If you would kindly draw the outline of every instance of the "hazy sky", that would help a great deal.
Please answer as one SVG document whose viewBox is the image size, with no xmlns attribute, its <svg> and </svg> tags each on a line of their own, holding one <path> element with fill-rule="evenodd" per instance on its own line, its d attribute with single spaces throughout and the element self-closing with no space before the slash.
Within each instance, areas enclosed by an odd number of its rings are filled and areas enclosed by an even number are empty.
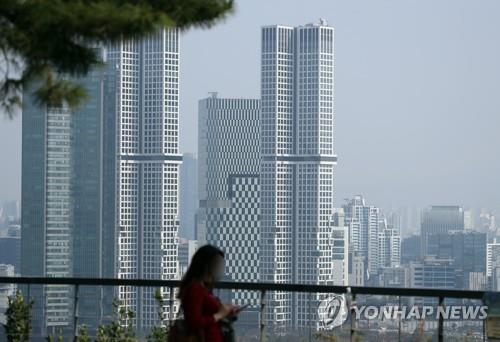
<svg viewBox="0 0 500 342">
<path fill-rule="evenodd" d="M 197 101 L 211 91 L 218 91 L 221 97 L 259 97 L 260 77 L 260 26 L 271 24 L 298 25 L 325 19 L 335 28 L 336 64 L 335 68 L 336 100 L 336 149 L 339 159 L 336 182 L 338 200 L 361 192 L 372 203 L 383 207 L 405 205 L 452 204 L 500 208 L 500 73 L 500 0 L 467 1 L 455 0 L 396 0 L 388 1 L 370 0 L 316 1 L 236 0 L 236 11 L 224 22 L 209 30 L 191 30 L 183 34 L 181 48 L 181 152 L 196 152 L 196 129 Z M 20 198 L 20 116 L 11 122 L 0 118 L 0 199 Z"/>
</svg>

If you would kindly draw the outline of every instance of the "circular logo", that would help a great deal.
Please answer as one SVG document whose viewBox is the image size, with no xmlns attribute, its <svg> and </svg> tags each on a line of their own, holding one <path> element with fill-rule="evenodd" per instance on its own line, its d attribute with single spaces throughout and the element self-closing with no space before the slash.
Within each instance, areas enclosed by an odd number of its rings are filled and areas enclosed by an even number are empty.
<svg viewBox="0 0 500 342">
<path fill-rule="evenodd" d="M 320 325 L 326 330 L 330 330 L 334 328 L 342 325 L 347 319 L 348 313 L 345 296 L 343 295 L 329 295 L 329 296 L 320 301 L 318 308 L 318 316 Z"/>
</svg>

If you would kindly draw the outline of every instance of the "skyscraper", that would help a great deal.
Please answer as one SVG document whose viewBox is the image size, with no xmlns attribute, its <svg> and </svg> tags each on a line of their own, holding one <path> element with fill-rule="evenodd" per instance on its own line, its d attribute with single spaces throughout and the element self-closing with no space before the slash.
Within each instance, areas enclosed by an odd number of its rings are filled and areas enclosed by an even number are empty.
<svg viewBox="0 0 500 342">
<path fill-rule="evenodd" d="M 464 213 L 462 208 L 458 206 L 432 206 L 424 210 L 422 214 L 421 227 L 421 240 L 422 256 L 427 255 L 427 251 L 428 237 L 430 234 L 445 233 L 452 230 L 464 230 Z"/>
<path fill-rule="evenodd" d="M 179 167 L 183 157 L 178 153 L 178 106 L 179 40 L 177 30 L 162 30 L 144 39 L 119 43 L 102 50 L 104 65 L 91 71 L 89 75 L 77 81 L 82 83 L 89 95 L 89 100 L 73 112 L 66 108 L 40 108 L 35 105 L 33 97 L 27 92 L 23 98 L 22 235 L 22 276 L 63 276 L 173 279 L 178 277 L 178 189 Z M 117 295 L 124 307 L 135 312 L 134 322 L 140 334 L 158 321 L 157 306 L 152 289 L 120 287 L 116 293 L 113 288 L 81 287 L 79 295 L 79 322 L 93 329 L 111 307 L 111 300 Z M 47 330 L 69 327 L 72 323 L 73 296 L 71 287 L 51 285 L 30 288 L 35 301 L 33 325 L 35 334 L 45 336 Z"/>
<path fill-rule="evenodd" d="M 22 178 L 22 208 L 21 275 L 27 276 L 72 277 L 71 260 L 71 226 L 70 205 L 71 153 L 70 149 L 71 131 L 70 123 L 71 113 L 67 108 L 40 108 L 34 103 L 34 99 L 27 94 L 23 97 Z M 69 286 L 54 285 L 44 287 L 36 285 L 31 293 L 36 302 L 33 311 L 33 327 L 35 336 L 42 336 L 47 329 L 68 327 L 71 322 L 69 319 L 71 310 L 71 290 Z"/>
<path fill-rule="evenodd" d="M 344 286 L 349 285 L 348 272 L 349 253 L 348 248 L 348 228 L 345 224 L 345 214 L 342 208 L 336 208 L 333 215 L 331 238 L 332 239 L 331 244 L 333 251 L 333 285 Z"/>
<path fill-rule="evenodd" d="M 191 153 L 183 153 L 183 159 L 180 171 L 180 213 L 179 215 L 180 219 L 179 236 L 189 239 L 195 239 L 195 224 L 196 226 L 195 218 L 198 207 L 198 183 L 197 185 L 198 175 L 197 164 L 198 162 L 196 156 Z"/>
<path fill-rule="evenodd" d="M 115 96 L 109 100 L 116 102 L 116 153 L 117 157 L 116 182 L 117 189 L 116 214 L 118 229 L 118 274 L 119 278 L 173 279 L 178 277 L 179 175 L 179 168 L 183 158 L 179 153 L 179 35 L 178 30 L 161 30 L 142 40 L 123 41 L 109 48 L 108 57 L 108 65 L 115 74 Z M 119 297 L 125 308 L 131 308 L 135 313 L 134 322 L 138 331 L 149 330 L 157 321 L 157 312 L 153 289 L 126 287 L 119 287 Z M 163 289 L 163 294 L 168 296 L 168 289 Z M 164 309 L 169 314 L 169 307 Z"/>
<path fill-rule="evenodd" d="M 198 134 L 199 172 L 199 195 L 200 200 L 199 223 L 205 226 L 207 242 L 216 245 L 225 251 L 226 276 L 235 281 L 250 282 L 259 281 L 260 225 L 259 217 L 260 213 L 259 202 L 260 198 L 259 171 L 259 99 L 232 99 L 218 98 L 214 92 L 211 97 L 199 101 Z M 257 306 L 258 294 L 245 291 L 233 291 L 235 302 L 240 305 L 248 303 Z"/>
<path fill-rule="evenodd" d="M 487 253 L 486 260 L 486 275 L 491 278 L 494 267 L 495 268 L 500 267 L 500 242 L 499 242 L 495 239 L 492 243 L 488 243 L 486 253 Z"/>
<path fill-rule="evenodd" d="M 287 283 L 332 284 L 332 249 L 330 245 L 331 223 L 333 213 L 334 169 L 337 158 L 334 152 L 334 29 L 321 20 L 320 24 L 310 24 L 298 27 L 270 26 L 262 27 L 261 68 L 261 173 L 261 234 L 262 247 L 261 272 L 263 281 Z M 269 297 L 270 309 L 268 313 L 269 323 L 281 326 L 306 326 L 315 320 L 315 309 L 318 298 L 311 298 L 306 294 L 274 293 Z"/>
<path fill-rule="evenodd" d="M 105 66 L 94 69 L 80 81 L 87 91 L 88 97 L 84 104 L 71 114 L 71 204 L 72 244 L 71 263 L 74 277 L 107 278 L 116 277 L 116 249 L 114 209 L 115 195 L 113 184 L 114 178 L 109 176 L 109 169 L 115 168 L 114 147 L 114 127 L 110 122 L 116 114 L 110 109 L 114 108 L 105 100 L 109 95 L 109 76 Z M 113 287 L 79 287 L 79 300 L 78 306 L 79 324 L 86 325 L 90 333 L 94 333 L 99 325 L 101 318 L 110 313 L 112 309 Z M 99 49 L 103 61 L 106 62 L 106 49 Z"/>
<path fill-rule="evenodd" d="M 388 224 L 386 219 L 382 219 L 379 223 L 379 225 L 378 268 L 377 273 L 380 268 L 389 267 L 395 267 L 400 266 L 401 260 L 401 239 L 400 232 L 399 228 L 394 227 Z"/>
<path fill-rule="evenodd" d="M 23 133 L 21 263 L 21 276 L 72 277 L 114 277 L 114 214 L 110 220 L 107 210 L 114 212 L 114 207 L 106 208 L 104 197 L 108 196 L 108 206 L 113 204 L 114 190 L 107 191 L 103 184 L 107 183 L 104 170 L 114 163 L 105 152 L 105 141 L 109 136 L 106 127 L 107 115 L 114 115 L 105 109 L 105 83 L 107 75 L 104 68 L 95 68 L 85 77 L 74 80 L 85 88 L 90 97 L 84 104 L 72 111 L 65 107 L 57 108 L 37 107 L 28 87 L 23 97 Z M 70 328 L 72 324 L 73 288 L 68 286 L 53 285 L 49 286 L 32 286 L 29 293 L 35 300 L 33 312 L 33 338 L 44 338 L 54 330 Z M 79 322 L 86 325 L 90 332 L 95 329 L 104 313 L 102 300 L 105 296 L 102 291 L 110 291 L 95 287 L 81 287 L 79 294 Z M 97 53 L 105 60 L 104 51 L 98 48 Z"/>
<path fill-rule="evenodd" d="M 346 224 L 349 228 L 349 238 L 350 250 L 365 258 L 365 264 L 369 274 L 376 274 L 380 265 L 379 258 L 379 233 L 380 229 L 379 225 L 381 218 L 380 209 L 374 206 L 367 205 L 362 195 L 356 195 L 353 199 L 349 201 L 343 206 L 345 213 L 345 218 Z"/>
</svg>

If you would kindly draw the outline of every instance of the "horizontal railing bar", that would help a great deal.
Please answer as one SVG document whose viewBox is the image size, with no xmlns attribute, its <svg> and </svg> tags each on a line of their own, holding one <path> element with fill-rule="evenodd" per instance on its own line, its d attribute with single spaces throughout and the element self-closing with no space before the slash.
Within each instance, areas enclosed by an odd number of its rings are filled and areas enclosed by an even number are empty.
<svg viewBox="0 0 500 342">
<path fill-rule="evenodd" d="M 256 291 L 273 291 L 313 293 L 344 293 L 351 292 L 352 294 L 371 295 L 399 296 L 410 297 L 442 297 L 451 298 L 482 299 L 486 291 L 442 289 L 414 288 L 394 288 L 372 287 L 356 287 L 325 285 L 295 284 L 244 282 L 218 282 L 215 288 Z M 65 278 L 61 277 L 57 278 L 53 277 L 0 277 L 0 284 L 7 284 L 11 283 L 24 284 L 59 285 L 108 286 L 126 286 L 149 287 L 179 287 L 180 280 L 129 279 L 105 278 Z"/>
</svg>

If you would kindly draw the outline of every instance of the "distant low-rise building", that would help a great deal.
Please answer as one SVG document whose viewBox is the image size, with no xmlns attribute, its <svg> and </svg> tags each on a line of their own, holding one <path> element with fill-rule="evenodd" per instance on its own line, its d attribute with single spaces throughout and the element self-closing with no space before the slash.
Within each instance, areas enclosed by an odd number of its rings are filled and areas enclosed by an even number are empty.
<svg viewBox="0 0 500 342">
<path fill-rule="evenodd" d="M 14 273 L 20 274 L 21 260 L 21 246 L 20 225 L 11 225 L 0 237 L 0 264 L 5 264 L 14 266 Z"/>
<path fill-rule="evenodd" d="M 409 268 L 405 267 L 397 266 L 399 267 L 388 267 L 380 269 L 379 278 L 379 286 L 384 287 L 408 288 L 410 281 L 410 275 Z"/>
<path fill-rule="evenodd" d="M 349 267 L 349 286 L 364 286 L 366 281 L 367 275 L 365 269 L 365 256 L 358 252 L 354 251 L 349 253 L 348 263 Z"/>
<path fill-rule="evenodd" d="M 456 288 L 456 278 L 457 274 L 452 259 L 438 259 L 431 257 L 429 257 L 419 262 L 410 262 L 410 287 L 415 288 L 435 288 L 452 289 Z"/>
</svg>

